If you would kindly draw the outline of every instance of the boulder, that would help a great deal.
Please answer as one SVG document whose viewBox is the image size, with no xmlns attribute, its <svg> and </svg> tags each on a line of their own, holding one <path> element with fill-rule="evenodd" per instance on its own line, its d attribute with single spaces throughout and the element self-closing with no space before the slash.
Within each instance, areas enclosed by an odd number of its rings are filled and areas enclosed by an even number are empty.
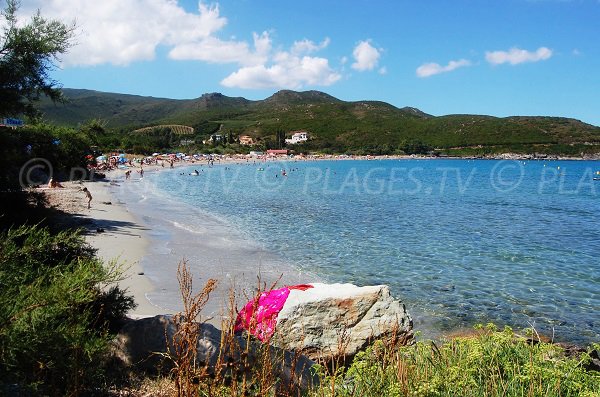
<svg viewBox="0 0 600 397">
<path fill-rule="evenodd" d="M 113 342 L 114 354 L 126 367 L 147 373 L 155 374 L 168 372 L 172 367 L 172 362 L 164 356 L 168 351 L 167 346 L 173 352 L 173 338 L 177 330 L 172 316 L 166 315 L 159 315 L 154 317 L 131 320 L 124 325 Z M 216 362 L 221 339 L 221 332 L 211 324 L 204 323 L 200 325 L 200 334 L 197 346 L 197 359 L 200 363 L 214 366 Z"/>
<path fill-rule="evenodd" d="M 389 287 L 384 285 L 360 287 L 350 284 L 328 284 L 314 283 L 312 288 L 305 290 L 291 290 L 283 308 L 279 313 L 273 342 L 280 347 L 288 350 L 300 352 L 313 360 L 330 360 L 337 357 L 351 357 L 367 346 L 372 340 L 394 336 L 406 342 L 412 341 L 412 321 L 403 303 L 393 298 L 390 293 Z"/>
<path fill-rule="evenodd" d="M 247 359 L 251 367 L 268 356 L 273 373 L 279 380 L 278 387 L 288 390 L 297 388 L 304 390 L 318 382 L 318 378 L 311 372 L 311 368 L 315 363 L 306 357 L 296 353 L 287 351 L 271 346 L 266 346 L 254 339 L 249 340 L 243 335 L 236 335 L 230 345 L 222 347 L 222 332 L 211 324 L 199 323 L 200 332 L 197 344 L 197 366 L 205 366 L 209 373 L 214 374 L 217 369 L 217 361 L 221 353 L 223 362 L 233 364 L 229 371 L 242 370 L 243 361 Z M 135 320 L 130 320 L 119 332 L 113 343 L 113 355 L 125 368 L 138 373 L 167 375 L 173 367 L 173 362 L 165 355 L 169 350 L 173 351 L 173 339 L 177 330 L 177 326 L 173 320 L 173 316 L 165 315 L 159 315 L 154 317 Z M 268 355 L 263 354 L 265 348 L 270 349 Z"/>
</svg>

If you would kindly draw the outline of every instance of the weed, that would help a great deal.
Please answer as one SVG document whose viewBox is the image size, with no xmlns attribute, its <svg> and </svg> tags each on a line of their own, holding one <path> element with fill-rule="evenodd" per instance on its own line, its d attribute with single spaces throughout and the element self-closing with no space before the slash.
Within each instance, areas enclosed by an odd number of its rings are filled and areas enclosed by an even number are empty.
<svg viewBox="0 0 600 397">
<path fill-rule="evenodd" d="M 185 259 L 178 266 L 177 275 L 184 308 L 183 312 L 175 315 L 173 320 L 176 330 L 173 339 L 172 349 L 169 353 L 174 363 L 173 374 L 178 397 L 192 397 L 198 395 L 198 386 L 200 379 L 206 375 L 206 367 L 197 368 L 197 349 L 200 331 L 200 324 L 196 321 L 202 310 L 208 301 L 210 293 L 217 287 L 217 280 L 209 279 L 201 291 L 194 295 L 192 277 Z"/>
</svg>

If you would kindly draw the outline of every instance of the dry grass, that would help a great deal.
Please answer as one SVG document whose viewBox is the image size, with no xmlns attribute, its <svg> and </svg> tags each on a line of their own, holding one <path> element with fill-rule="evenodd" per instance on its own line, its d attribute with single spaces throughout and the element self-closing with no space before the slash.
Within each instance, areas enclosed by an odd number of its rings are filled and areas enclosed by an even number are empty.
<svg viewBox="0 0 600 397">
<path fill-rule="evenodd" d="M 169 355 L 173 361 L 174 365 L 172 372 L 178 397 L 194 397 L 198 395 L 198 382 L 207 375 L 207 367 L 197 368 L 197 348 L 200 332 L 200 325 L 197 320 L 202 310 L 208 301 L 210 293 L 217 287 L 217 280 L 209 279 L 201 291 L 194 295 L 193 290 L 192 276 L 186 261 L 179 262 L 177 274 L 183 305 L 184 311 L 174 316 L 174 323 L 177 330 L 173 338 L 173 343 L 169 350 Z"/>
<path fill-rule="evenodd" d="M 348 335 L 343 332 L 339 335 L 339 355 L 326 362 L 323 358 L 315 369 L 318 373 L 318 384 L 301 389 L 302 380 L 297 378 L 296 365 L 303 357 L 273 347 L 270 340 L 263 344 L 248 333 L 235 333 L 235 326 L 237 310 L 235 288 L 231 288 L 226 312 L 223 317 L 217 357 L 208 365 L 198 365 L 197 360 L 197 349 L 200 327 L 196 321 L 217 283 L 210 279 L 201 292 L 194 295 L 192 291 L 192 277 L 184 260 L 179 266 L 178 276 L 185 311 L 176 316 L 177 329 L 170 354 L 175 365 L 170 378 L 146 382 L 133 391 L 121 391 L 118 396 L 202 396 L 211 397 L 240 396 L 317 396 L 321 397 L 348 396 L 464 396 L 575 396 L 600 397 L 596 390 L 600 389 L 600 377 L 584 370 L 582 365 L 589 359 L 589 355 L 577 360 L 565 358 L 557 346 L 516 336 L 509 328 L 499 332 L 491 325 L 466 336 L 455 338 L 438 345 L 433 342 L 418 342 L 412 346 L 412 335 L 403 331 L 399 326 L 386 338 L 375 341 L 366 350 L 359 353 L 351 361 L 347 361 L 343 353 L 348 343 Z M 275 288 L 275 284 L 268 289 L 259 279 L 258 287 L 251 300 L 256 310 L 260 295 Z"/>
<path fill-rule="evenodd" d="M 173 318 L 176 330 L 171 344 L 167 341 L 167 356 L 174 365 L 169 377 L 158 382 L 145 383 L 135 391 L 126 391 L 126 395 L 136 396 L 149 395 L 186 397 L 205 396 L 211 397 L 230 396 L 299 396 L 293 371 L 291 378 L 285 384 L 280 381 L 280 374 L 285 358 L 283 351 L 273 348 L 270 343 L 261 343 L 248 333 L 235 333 L 236 316 L 237 312 L 235 288 L 231 287 L 226 311 L 222 316 L 221 331 L 216 363 L 199 363 L 197 353 L 198 341 L 200 337 L 201 329 L 198 319 L 212 292 L 216 287 L 217 281 L 210 279 L 199 293 L 193 294 L 192 277 L 185 259 L 178 266 L 178 281 L 184 309 Z M 253 302 L 255 311 L 262 293 L 275 289 L 277 282 L 269 288 L 258 278 L 257 287 L 253 296 L 249 300 Z M 296 365 L 297 355 L 293 355 L 291 362 L 292 368 Z M 149 390 L 149 394 L 145 394 L 145 390 Z M 159 388 L 153 390 L 153 385 Z"/>
</svg>

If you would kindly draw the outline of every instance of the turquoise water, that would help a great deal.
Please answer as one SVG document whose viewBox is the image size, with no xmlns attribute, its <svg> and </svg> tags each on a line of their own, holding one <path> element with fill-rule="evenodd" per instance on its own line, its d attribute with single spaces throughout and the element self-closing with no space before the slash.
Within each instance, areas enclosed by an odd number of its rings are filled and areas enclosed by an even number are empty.
<svg viewBox="0 0 600 397">
<path fill-rule="evenodd" d="M 283 263 L 331 282 L 349 282 L 361 285 L 388 284 L 395 295 L 404 301 L 415 319 L 416 328 L 444 332 L 489 322 L 521 328 L 533 326 L 540 332 L 559 340 L 587 343 L 600 340 L 600 181 L 593 181 L 600 162 L 575 161 L 397 160 L 265 163 L 249 161 L 238 165 L 196 166 L 150 175 L 153 193 L 169 197 L 170 209 L 165 217 L 181 217 L 178 226 L 185 223 L 190 231 L 209 214 L 214 217 L 214 225 L 225 225 L 253 248 L 259 247 L 274 259 L 267 265 L 276 271 Z M 177 237 L 179 246 L 185 247 L 200 239 L 197 232 Z M 195 209 L 182 215 L 175 208 L 181 205 Z M 187 175 L 194 168 L 202 171 L 198 178 Z M 212 234 L 212 226 L 202 232 Z"/>
</svg>

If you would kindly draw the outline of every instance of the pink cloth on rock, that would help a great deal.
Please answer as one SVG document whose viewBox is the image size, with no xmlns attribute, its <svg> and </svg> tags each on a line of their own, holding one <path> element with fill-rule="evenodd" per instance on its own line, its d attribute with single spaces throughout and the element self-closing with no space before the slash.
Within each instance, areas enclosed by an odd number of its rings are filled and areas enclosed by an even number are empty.
<svg viewBox="0 0 600 397">
<path fill-rule="evenodd" d="M 312 287 L 312 285 L 305 284 L 303 285 L 285 287 L 278 289 L 264 292 L 256 299 L 248 302 L 238 314 L 235 326 L 235 331 L 247 330 L 253 335 L 263 342 L 267 342 L 273 335 L 277 321 L 278 314 L 282 309 L 289 295 L 291 289 L 296 289 L 304 291 Z"/>
</svg>

